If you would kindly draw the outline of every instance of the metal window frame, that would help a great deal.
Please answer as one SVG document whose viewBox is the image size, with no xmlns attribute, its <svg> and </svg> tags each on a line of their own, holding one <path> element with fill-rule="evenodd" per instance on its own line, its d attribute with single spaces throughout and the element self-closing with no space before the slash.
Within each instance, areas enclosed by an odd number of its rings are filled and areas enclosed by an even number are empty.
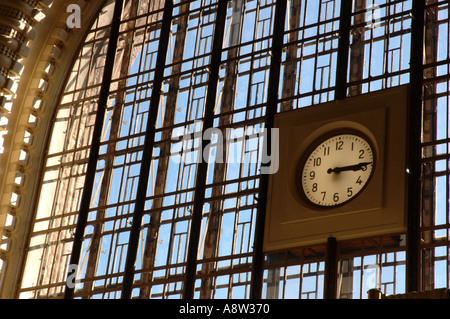
<svg viewBox="0 0 450 319">
<path fill-rule="evenodd" d="M 421 143 L 422 112 L 423 106 L 424 68 L 423 53 L 425 15 L 424 17 L 425 0 L 412 0 L 411 46 L 410 50 L 411 64 L 409 69 L 411 110 L 409 119 L 411 135 L 409 146 L 408 212 L 406 285 L 408 292 L 417 291 L 420 287 L 421 257 L 420 232 L 425 230 L 420 228 L 421 186 L 422 168 L 421 151 L 428 143 Z M 78 264 L 81 254 L 83 239 L 86 230 L 98 161 L 102 156 L 99 149 L 102 145 L 101 136 L 112 79 L 112 68 L 115 61 L 116 49 L 120 34 L 121 17 L 124 1 L 116 0 L 110 38 L 96 116 L 85 181 L 76 231 L 70 260 L 70 264 Z M 198 255 L 204 204 L 211 200 L 206 197 L 208 162 L 202 161 L 197 167 L 195 193 L 192 218 L 182 293 L 183 298 L 192 299 L 195 293 L 195 281 L 200 277 L 197 270 L 199 264 Z M 159 130 L 155 126 L 158 116 L 158 106 L 161 99 L 166 57 L 170 39 L 171 20 L 173 16 L 173 0 L 167 0 L 165 4 L 149 113 L 142 158 L 152 158 L 153 147 L 163 141 L 156 141 L 155 137 Z M 270 131 L 279 103 L 287 99 L 278 97 L 282 60 L 285 19 L 287 10 L 287 0 L 278 0 L 275 5 L 275 25 L 280 27 L 275 28 L 271 36 L 272 45 L 270 49 L 271 59 L 268 89 L 266 93 L 267 106 L 264 121 L 264 128 Z M 224 49 L 225 28 L 228 0 L 219 0 L 217 4 L 217 12 L 214 30 L 212 51 L 204 55 L 209 57 L 209 81 L 203 121 L 202 132 L 214 127 L 217 90 L 220 79 L 221 56 Z M 142 161 L 135 208 L 131 228 L 121 298 L 131 299 L 134 286 L 135 266 L 139 244 L 141 225 L 147 198 L 147 188 L 150 171 L 151 161 Z M 258 199 L 250 290 L 250 297 L 256 299 L 261 298 L 264 283 L 265 255 L 262 249 L 268 181 L 268 175 L 260 175 L 259 181 Z M 352 5 L 349 1 L 341 1 L 339 23 L 340 27 L 335 87 L 334 94 L 336 99 L 345 99 L 351 86 L 358 85 L 364 81 L 350 81 L 348 77 Z M 333 299 L 337 296 L 337 284 L 339 253 L 339 245 L 333 237 L 326 242 L 324 298 Z M 65 298 L 70 299 L 74 297 L 74 289 L 66 287 Z M 270 154 L 271 145 L 269 141 L 266 154 Z M 258 109 L 259 105 L 248 108 Z M 226 112 L 218 117 L 229 114 Z M 381 78 L 388 78 L 383 74 Z"/>
</svg>

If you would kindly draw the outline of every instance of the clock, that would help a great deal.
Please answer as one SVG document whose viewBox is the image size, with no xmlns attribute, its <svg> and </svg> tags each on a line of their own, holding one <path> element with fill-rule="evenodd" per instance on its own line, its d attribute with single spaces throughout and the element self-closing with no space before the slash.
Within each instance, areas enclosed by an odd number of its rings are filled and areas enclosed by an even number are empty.
<svg viewBox="0 0 450 319">
<path fill-rule="evenodd" d="M 278 154 L 278 172 L 269 173 L 264 231 L 264 252 L 276 252 L 286 249 L 295 252 L 297 248 L 325 244 L 331 236 L 340 242 L 374 236 L 404 233 L 407 229 L 408 193 L 407 183 L 410 177 L 407 169 L 409 129 L 408 113 L 409 93 L 408 86 L 403 86 L 365 94 L 275 114 L 273 127 L 277 130 L 278 143 L 272 141 L 271 156 Z"/>
<path fill-rule="evenodd" d="M 375 150 L 370 139 L 362 133 L 357 131 L 335 131 L 321 137 L 310 146 L 305 153 L 300 165 L 297 180 L 299 188 L 303 198 L 311 205 L 321 208 L 334 208 L 347 203 L 359 195 L 370 181 L 374 171 L 376 158 L 375 155 Z"/>
</svg>

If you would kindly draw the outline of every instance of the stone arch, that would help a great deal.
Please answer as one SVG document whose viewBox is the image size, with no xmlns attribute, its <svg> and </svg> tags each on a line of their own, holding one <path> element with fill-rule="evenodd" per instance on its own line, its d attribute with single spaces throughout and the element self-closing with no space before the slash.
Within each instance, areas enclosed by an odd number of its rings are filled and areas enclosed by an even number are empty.
<svg viewBox="0 0 450 319">
<path fill-rule="evenodd" d="M 29 224 L 33 214 L 36 195 L 36 186 L 39 182 L 42 159 L 52 122 L 52 118 L 68 73 L 71 69 L 73 61 L 91 25 L 106 1 L 70 0 L 20 0 L 14 1 L 0 0 L 0 133 L 3 139 L 0 145 L 0 298 L 14 298 L 24 254 L 23 249 L 26 243 Z M 67 26 L 67 19 L 71 12 L 66 10 L 71 3 L 80 6 L 82 21 L 80 29 L 72 29 Z"/>
</svg>

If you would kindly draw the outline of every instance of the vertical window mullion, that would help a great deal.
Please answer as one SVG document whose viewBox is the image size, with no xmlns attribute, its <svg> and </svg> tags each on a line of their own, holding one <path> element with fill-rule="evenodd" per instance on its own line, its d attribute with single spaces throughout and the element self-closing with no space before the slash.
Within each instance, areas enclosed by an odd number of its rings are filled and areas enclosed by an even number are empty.
<svg viewBox="0 0 450 319">
<path fill-rule="evenodd" d="M 134 280 L 134 274 L 135 264 L 139 247 L 140 231 L 144 210 L 151 164 L 151 160 L 155 141 L 155 136 L 156 126 L 160 102 L 168 44 L 170 35 L 173 11 L 173 0 L 166 0 L 164 7 L 158 50 L 156 61 L 154 78 L 148 115 L 144 143 L 143 160 L 140 170 L 139 181 L 136 196 L 136 201 L 130 233 L 129 244 L 127 252 L 122 293 L 121 299 L 130 299 L 132 294 L 132 288 Z"/>
<path fill-rule="evenodd" d="M 195 191 L 189 242 L 188 246 L 186 276 L 184 288 L 184 298 L 192 299 L 194 295 L 196 271 L 197 267 L 198 251 L 200 239 L 203 210 L 205 200 L 205 196 L 208 162 L 204 160 L 204 156 L 201 156 L 202 160 L 198 165 L 196 177 L 196 187 Z M 221 58 L 223 46 L 224 33 L 228 1 L 226 0 L 219 0 L 218 2 L 210 63 L 210 68 L 206 97 L 205 108 L 202 131 L 202 135 L 208 129 L 213 127 L 214 123 L 214 115 L 215 111 L 217 90 L 219 79 L 219 68 L 221 64 Z"/>
<path fill-rule="evenodd" d="M 408 216 L 407 235 L 407 254 L 406 277 L 406 292 L 419 291 L 419 243 L 420 203 L 419 198 L 421 183 L 421 115 L 423 95 L 422 92 L 423 88 L 422 84 L 423 80 L 423 55 L 424 33 L 424 17 L 425 5 L 423 0 L 413 0 L 412 7 L 411 46 L 410 71 L 410 103 L 409 134 L 410 138 L 409 147 L 410 152 L 409 159 L 407 164 L 409 168 L 408 189 L 408 204 L 407 212 Z"/>
<path fill-rule="evenodd" d="M 350 46 L 350 33 L 351 23 L 352 1 L 341 1 L 340 17 L 339 24 L 339 34 L 338 49 L 336 71 L 336 82 L 335 95 L 336 99 L 344 99 L 347 95 L 347 81 L 348 65 Z"/>
<path fill-rule="evenodd" d="M 100 147 L 102 130 L 106 111 L 115 59 L 118 40 L 120 23 L 123 7 L 123 0 L 116 0 L 114 10 L 113 18 L 111 24 L 111 29 L 103 77 L 97 109 L 91 145 L 84 186 L 80 206 L 70 262 L 70 264 L 78 264 L 79 262 L 84 234 L 87 222 L 93 189 L 95 179 Z M 64 298 L 69 299 L 73 298 L 74 292 L 74 287 L 70 287 L 66 286 L 65 294 Z"/>
<path fill-rule="evenodd" d="M 276 2 L 273 32 L 272 37 L 271 60 L 269 74 L 269 80 L 266 100 L 267 102 L 265 123 L 264 128 L 267 133 L 264 138 L 268 140 L 265 144 L 268 150 L 264 154 L 271 154 L 271 138 L 270 129 L 273 128 L 274 116 L 277 110 L 279 86 L 281 69 L 282 53 L 285 23 L 287 8 L 287 0 L 281 0 Z M 263 246 L 264 229 L 266 204 L 268 189 L 269 177 L 267 173 L 260 176 L 260 189 L 258 197 L 258 202 L 254 241 L 254 250 L 253 267 L 250 297 L 254 299 L 260 299 L 262 294 L 263 268 L 264 259 Z"/>
</svg>

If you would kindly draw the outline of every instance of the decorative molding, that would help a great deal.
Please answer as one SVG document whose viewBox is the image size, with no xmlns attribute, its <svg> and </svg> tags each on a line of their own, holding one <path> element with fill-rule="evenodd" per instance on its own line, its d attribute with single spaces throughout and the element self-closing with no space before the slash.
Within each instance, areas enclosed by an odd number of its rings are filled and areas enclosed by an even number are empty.
<svg viewBox="0 0 450 319">
<path fill-rule="evenodd" d="M 0 298 L 16 298 L 16 289 L 19 285 L 20 271 L 24 256 L 24 248 L 27 242 L 30 222 L 33 216 L 36 192 L 40 177 L 40 170 L 53 115 L 68 73 L 71 69 L 72 63 L 85 36 L 105 1 L 65 0 L 58 1 L 50 0 L 0 0 L 0 141 L 0 174 Z M 69 4 L 78 4 L 82 10 L 82 25 L 80 29 L 67 28 L 66 21 L 69 14 L 66 9 Z"/>
</svg>

